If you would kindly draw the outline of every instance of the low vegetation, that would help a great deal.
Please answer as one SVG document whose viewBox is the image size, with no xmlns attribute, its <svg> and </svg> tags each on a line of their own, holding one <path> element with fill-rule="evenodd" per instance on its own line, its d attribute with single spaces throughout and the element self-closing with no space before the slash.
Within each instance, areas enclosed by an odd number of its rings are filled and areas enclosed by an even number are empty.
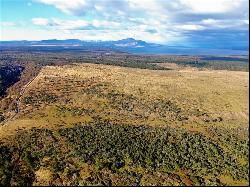
<svg viewBox="0 0 250 187">
<path fill-rule="evenodd" d="M 42 181 L 50 185 L 96 185 L 100 184 L 105 185 L 173 185 L 177 184 L 182 185 L 226 185 L 222 179 L 225 176 L 230 176 L 233 181 L 241 181 L 243 182 L 248 180 L 248 168 L 236 160 L 219 146 L 209 139 L 198 133 L 190 133 L 180 130 L 169 128 L 156 128 L 144 126 L 118 125 L 109 124 L 109 123 L 98 122 L 97 124 L 91 124 L 85 125 L 77 124 L 72 128 L 63 128 L 56 131 L 35 128 L 28 132 L 18 134 L 13 141 L 13 145 L 9 149 L 8 146 L 1 146 L 1 170 L 0 177 L 3 185 L 25 185 L 38 184 Z M 243 157 L 247 158 L 247 150 L 248 142 L 236 139 L 236 143 L 240 146 L 246 147 L 242 150 L 238 149 Z M 40 170 L 47 170 L 51 175 L 49 179 L 44 176 L 36 175 Z M 232 141 L 230 137 L 227 141 Z"/>
</svg>

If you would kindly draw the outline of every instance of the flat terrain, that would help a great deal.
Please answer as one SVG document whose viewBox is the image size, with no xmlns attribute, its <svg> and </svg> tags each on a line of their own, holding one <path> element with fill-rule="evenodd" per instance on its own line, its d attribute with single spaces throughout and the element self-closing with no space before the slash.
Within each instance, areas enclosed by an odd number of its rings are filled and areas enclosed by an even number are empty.
<svg viewBox="0 0 250 187">
<path fill-rule="evenodd" d="M 235 127 L 247 127 L 248 119 L 248 72 L 216 71 L 201 71 L 189 69 L 174 71 L 162 71 L 144 70 L 91 64 L 87 65 L 75 65 L 77 64 L 58 67 L 50 66 L 43 68 L 39 75 L 26 89 L 21 98 L 20 109 L 20 113 L 16 119 L 10 121 L 8 125 L 4 125 L 2 132 L 13 123 L 17 123 L 21 120 L 31 124 L 26 128 L 41 125 L 45 127 L 60 123 L 62 121 L 66 123 L 92 121 L 96 117 L 119 124 L 120 123 L 156 125 L 171 125 L 175 127 L 188 128 L 197 125 L 199 131 L 200 126 L 205 127 L 213 125 Z M 42 124 L 36 123 L 37 120 L 43 120 Z"/>
<path fill-rule="evenodd" d="M 43 185 L 50 184 L 88 184 L 121 185 L 126 184 L 139 185 L 248 185 L 248 134 L 249 110 L 248 105 L 249 73 L 240 71 L 214 70 L 200 70 L 193 68 L 186 68 L 171 64 L 172 70 L 150 70 L 92 64 L 72 64 L 61 66 L 44 66 L 36 78 L 29 83 L 19 99 L 17 115 L 0 126 L 0 140 L 7 147 L 11 145 L 18 149 L 9 151 L 25 150 L 26 156 L 20 156 L 20 170 L 30 174 L 29 184 Z M 62 156 L 66 163 L 60 163 L 55 155 Z M 119 145 L 124 143 L 127 148 L 131 145 L 132 152 Z M 17 179 L 11 178 L 12 184 L 20 184 Z M 5 176 L 6 172 L 2 169 L 0 175 Z M 47 148 L 41 147 L 41 144 L 46 144 Z M 62 168 L 57 169 L 58 165 L 62 164 Z M 169 64 L 161 65 L 169 68 Z M 133 143 L 129 142 L 132 136 Z M 5 177 L 6 182 L 9 177 Z"/>
</svg>

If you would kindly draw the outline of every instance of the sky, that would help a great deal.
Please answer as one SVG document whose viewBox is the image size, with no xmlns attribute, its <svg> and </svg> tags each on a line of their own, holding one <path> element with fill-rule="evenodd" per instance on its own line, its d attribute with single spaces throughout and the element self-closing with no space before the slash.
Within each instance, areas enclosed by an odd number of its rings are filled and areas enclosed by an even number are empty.
<svg viewBox="0 0 250 187">
<path fill-rule="evenodd" d="M 0 41 L 15 40 L 32 40 L 55 39 L 68 39 L 93 40 L 117 40 L 127 38 L 133 38 L 155 43 L 171 45 L 179 45 L 193 47 L 208 46 L 225 47 L 234 47 L 236 48 L 249 46 L 248 40 L 249 36 L 249 0 L 0 0 Z"/>
</svg>

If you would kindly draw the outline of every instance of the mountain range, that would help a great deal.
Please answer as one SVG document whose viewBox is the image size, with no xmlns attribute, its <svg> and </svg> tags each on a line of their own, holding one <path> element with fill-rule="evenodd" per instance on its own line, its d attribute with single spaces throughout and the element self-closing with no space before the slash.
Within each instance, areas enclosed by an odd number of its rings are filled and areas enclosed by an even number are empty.
<svg viewBox="0 0 250 187">
<path fill-rule="evenodd" d="M 201 47 L 197 47 L 173 46 L 159 44 L 153 43 L 149 43 L 141 40 L 137 40 L 133 38 L 124 39 L 115 41 L 85 41 L 76 39 L 72 39 L 60 40 L 55 39 L 36 41 L 29 41 L 25 40 L 19 41 L 0 41 L 0 48 L 7 47 L 18 47 L 22 46 L 31 47 L 47 47 L 70 48 L 82 48 L 87 49 L 85 48 L 96 49 L 108 49 L 137 54 L 164 54 L 187 55 L 248 55 L 249 51 L 248 46 L 239 48 L 214 48 L 210 46 Z"/>
</svg>

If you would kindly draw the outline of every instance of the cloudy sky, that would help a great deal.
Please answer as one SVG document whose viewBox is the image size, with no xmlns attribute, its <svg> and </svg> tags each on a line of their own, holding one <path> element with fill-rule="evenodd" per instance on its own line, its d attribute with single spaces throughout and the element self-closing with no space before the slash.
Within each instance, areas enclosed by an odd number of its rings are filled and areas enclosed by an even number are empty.
<svg viewBox="0 0 250 187">
<path fill-rule="evenodd" d="M 219 47 L 230 46 L 235 47 L 248 46 L 249 24 L 249 0 L 0 0 L 1 4 L 0 11 L 0 40 L 24 40 L 61 39 L 75 38 L 83 40 L 116 40 L 126 38 L 133 38 L 151 42 L 172 45 L 197 46 L 215 46 Z"/>
</svg>

